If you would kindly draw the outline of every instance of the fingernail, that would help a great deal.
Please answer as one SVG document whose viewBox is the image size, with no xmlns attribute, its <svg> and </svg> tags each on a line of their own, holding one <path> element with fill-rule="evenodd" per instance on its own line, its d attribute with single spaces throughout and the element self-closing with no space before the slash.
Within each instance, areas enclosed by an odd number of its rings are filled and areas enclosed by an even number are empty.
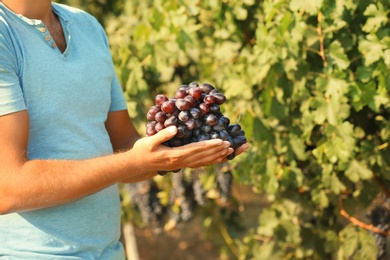
<svg viewBox="0 0 390 260">
<path fill-rule="evenodd" d="M 171 127 L 168 127 L 168 132 L 172 134 L 175 133 L 176 129 L 177 128 L 173 126 L 169 126 Z"/>
</svg>

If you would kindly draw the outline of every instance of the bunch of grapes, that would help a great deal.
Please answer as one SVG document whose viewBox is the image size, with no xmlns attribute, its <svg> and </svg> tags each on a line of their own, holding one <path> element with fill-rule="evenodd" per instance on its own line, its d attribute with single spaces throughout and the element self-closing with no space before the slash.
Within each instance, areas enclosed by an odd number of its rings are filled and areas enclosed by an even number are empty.
<svg viewBox="0 0 390 260">
<path fill-rule="evenodd" d="M 147 119 L 146 132 L 147 136 L 151 136 L 165 128 L 173 125 L 177 127 L 178 131 L 176 135 L 170 140 L 163 144 L 172 147 L 178 147 L 190 143 L 218 138 L 230 142 L 231 146 L 234 150 L 226 159 L 232 160 L 235 156 L 235 151 L 240 146 L 247 142 L 244 132 L 239 124 L 231 124 L 229 118 L 223 115 L 220 107 L 226 100 L 225 95 L 216 90 L 215 87 L 207 83 L 200 83 L 193 82 L 188 85 L 181 85 L 176 92 L 174 98 L 169 98 L 162 94 L 155 95 L 155 104 L 149 110 L 147 114 Z"/>
</svg>

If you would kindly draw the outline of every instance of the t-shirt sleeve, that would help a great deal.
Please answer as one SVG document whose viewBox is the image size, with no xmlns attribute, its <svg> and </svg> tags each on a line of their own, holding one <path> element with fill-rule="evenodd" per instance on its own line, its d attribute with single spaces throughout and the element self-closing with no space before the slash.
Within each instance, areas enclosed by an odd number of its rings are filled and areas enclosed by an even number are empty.
<svg viewBox="0 0 390 260">
<path fill-rule="evenodd" d="M 127 106 L 123 91 L 115 71 L 114 65 L 112 62 L 113 79 L 111 85 L 111 105 L 109 110 L 110 112 L 114 111 L 125 110 L 127 109 Z M 98 25 L 98 29 L 99 29 L 104 42 L 106 48 L 109 53 L 110 51 L 108 39 L 103 27 L 99 24 Z M 97 20 L 96 23 L 98 23 Z"/>
<path fill-rule="evenodd" d="M 111 105 L 109 110 L 110 112 L 114 111 L 125 110 L 127 109 L 127 106 L 123 91 L 121 87 L 118 79 L 116 75 L 115 75 L 112 82 L 111 87 Z"/>
<path fill-rule="evenodd" d="M 11 48 L 9 41 L 4 33 L 0 31 L 0 116 L 3 115 L 27 109 L 26 107 L 18 75 L 17 63 L 17 59 Z"/>
</svg>

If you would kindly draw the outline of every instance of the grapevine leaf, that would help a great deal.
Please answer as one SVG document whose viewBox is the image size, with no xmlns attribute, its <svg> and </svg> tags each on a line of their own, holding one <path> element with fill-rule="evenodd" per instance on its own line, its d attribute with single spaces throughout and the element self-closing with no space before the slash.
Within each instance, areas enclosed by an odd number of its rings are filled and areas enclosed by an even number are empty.
<svg viewBox="0 0 390 260">
<path fill-rule="evenodd" d="M 291 1 L 290 2 L 290 6 L 291 10 L 295 11 L 299 11 L 302 10 L 312 15 L 315 15 L 320 8 L 322 4 L 323 0 L 317 0 L 305 1 L 297 0 L 293 0 Z"/>
<path fill-rule="evenodd" d="M 353 182 L 357 183 L 360 179 L 365 180 L 372 178 L 373 173 L 371 172 L 373 171 L 369 170 L 363 162 L 360 162 L 354 159 L 350 162 L 349 166 L 345 172 L 345 175 Z"/>
<path fill-rule="evenodd" d="M 388 20 L 387 14 L 383 7 L 379 9 L 376 5 L 372 4 L 370 4 L 366 9 L 364 13 L 365 16 L 372 16 L 367 19 L 367 20 L 365 24 L 362 28 L 363 31 L 369 33 L 376 32 L 381 26 L 386 24 Z"/>
<path fill-rule="evenodd" d="M 383 55 L 382 46 L 375 37 L 368 35 L 366 40 L 360 40 L 358 48 L 359 48 L 359 50 L 363 55 L 365 59 L 365 65 L 368 66 L 378 61 Z"/>
<path fill-rule="evenodd" d="M 338 252 L 341 257 L 340 259 L 349 259 L 353 254 L 357 248 L 359 244 L 357 231 L 356 227 L 350 226 L 349 226 L 345 228 L 340 232 L 340 239 L 342 242 Z"/>
<path fill-rule="evenodd" d="M 329 200 L 324 190 L 322 189 L 313 189 L 311 192 L 311 197 L 313 202 L 317 204 L 321 207 L 324 208 L 328 207 L 329 203 Z"/>
<path fill-rule="evenodd" d="M 341 45 L 341 44 L 338 40 L 334 40 L 329 47 L 329 54 L 331 58 L 332 58 L 334 62 L 339 68 L 343 70 L 348 68 L 350 63 L 348 56 L 345 53 L 344 49 Z"/>
</svg>

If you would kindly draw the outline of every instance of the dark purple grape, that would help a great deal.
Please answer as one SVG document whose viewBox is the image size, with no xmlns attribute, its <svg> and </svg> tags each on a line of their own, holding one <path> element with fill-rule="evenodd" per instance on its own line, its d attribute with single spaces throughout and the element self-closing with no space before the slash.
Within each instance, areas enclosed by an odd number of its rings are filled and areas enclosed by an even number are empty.
<svg viewBox="0 0 390 260">
<path fill-rule="evenodd" d="M 216 93 L 218 93 L 220 92 L 216 89 L 212 89 L 209 93 L 209 95 L 212 95 Z"/>
<path fill-rule="evenodd" d="M 183 98 L 189 103 L 189 107 L 192 108 L 195 106 L 196 102 L 194 98 L 192 96 L 188 95 Z"/>
<path fill-rule="evenodd" d="M 166 127 L 173 125 L 175 125 L 176 127 L 178 120 L 175 116 L 171 116 L 169 117 L 165 120 L 164 125 Z"/>
<path fill-rule="evenodd" d="M 229 159 L 227 160 L 233 160 L 235 157 L 235 150 L 225 158 Z"/>
<path fill-rule="evenodd" d="M 190 130 L 194 129 L 195 125 L 195 120 L 193 118 L 189 118 L 185 123 L 184 121 L 184 124 L 188 130 Z"/>
<path fill-rule="evenodd" d="M 147 126 L 146 128 L 146 132 L 147 136 L 152 136 L 156 134 L 157 132 L 154 126 Z"/>
<path fill-rule="evenodd" d="M 170 143 L 171 147 L 177 147 L 182 146 L 182 140 L 180 138 L 174 137 L 170 140 Z"/>
<path fill-rule="evenodd" d="M 163 102 L 161 106 L 161 110 L 168 114 L 173 113 L 171 112 L 175 112 L 174 111 L 176 107 L 175 106 L 175 102 L 173 100 L 169 100 L 164 102 Z"/>
<path fill-rule="evenodd" d="M 182 98 L 180 98 L 176 100 L 175 103 L 176 107 L 180 110 L 183 111 L 187 110 L 190 106 L 189 102 Z"/>
<path fill-rule="evenodd" d="M 155 130 L 158 132 L 165 128 L 164 123 L 165 122 L 158 122 L 155 126 Z"/>
<path fill-rule="evenodd" d="M 203 133 L 207 133 L 211 132 L 212 128 L 210 125 L 204 124 L 203 124 L 200 129 Z"/>
<path fill-rule="evenodd" d="M 222 116 L 218 119 L 221 120 L 224 122 L 224 125 L 226 129 L 228 127 L 230 123 L 230 119 L 229 118 L 225 116 Z"/>
<path fill-rule="evenodd" d="M 212 132 L 209 134 L 211 140 L 212 139 L 219 139 L 220 137 L 218 133 L 216 132 Z"/>
<path fill-rule="evenodd" d="M 154 117 L 157 112 L 161 111 L 160 107 L 159 107 L 155 105 L 154 105 L 150 107 L 147 114 L 147 120 L 151 121 L 154 120 Z"/>
<path fill-rule="evenodd" d="M 155 127 L 155 126 L 157 123 L 157 121 L 153 121 L 155 120 L 151 121 L 150 121 L 146 123 L 146 127 Z"/>
<path fill-rule="evenodd" d="M 235 148 L 237 148 L 246 143 L 247 141 L 246 137 L 241 135 L 239 135 L 233 138 L 233 143 L 232 147 Z"/>
<path fill-rule="evenodd" d="M 218 118 L 213 114 L 208 114 L 204 116 L 204 119 L 207 124 L 211 126 L 213 126 L 217 124 L 218 120 Z"/>
<path fill-rule="evenodd" d="M 208 134 L 206 133 L 204 133 L 202 134 L 197 137 L 197 141 L 199 142 L 200 141 L 210 140 L 210 138 Z"/>
<path fill-rule="evenodd" d="M 188 86 L 188 87 L 192 88 L 196 88 L 200 85 L 196 82 L 191 82 Z"/>
<path fill-rule="evenodd" d="M 179 99 L 183 98 L 187 96 L 186 89 L 187 88 L 180 88 L 176 91 L 175 96 L 178 100 Z"/>
<path fill-rule="evenodd" d="M 189 139 L 191 138 L 192 134 L 192 130 L 188 130 L 186 127 L 185 135 L 181 138 L 183 139 L 183 144 L 189 143 Z"/>
<path fill-rule="evenodd" d="M 198 128 L 199 129 L 194 129 L 192 133 L 193 138 L 194 137 L 198 137 L 201 133 L 201 130 Z"/>
<path fill-rule="evenodd" d="M 202 96 L 202 90 L 198 88 L 194 88 L 196 87 L 192 88 L 189 88 L 188 90 L 188 94 L 196 100 L 199 100 Z"/>
<path fill-rule="evenodd" d="M 154 118 L 157 122 L 163 122 L 165 121 L 167 116 L 166 116 L 165 112 L 161 111 L 157 112 Z"/>
<path fill-rule="evenodd" d="M 204 93 L 208 94 L 211 90 L 215 89 L 214 86 L 208 83 L 203 83 L 199 85 L 199 87 L 202 91 Z"/>
<path fill-rule="evenodd" d="M 198 119 L 195 120 L 195 125 L 194 129 L 199 129 L 202 125 L 203 124 L 202 120 Z"/>
<path fill-rule="evenodd" d="M 191 113 L 192 118 L 197 119 L 199 118 L 200 114 L 200 110 L 197 108 L 190 108 L 189 111 L 190 115 Z"/>
<path fill-rule="evenodd" d="M 155 96 L 155 104 L 160 107 L 161 106 L 163 102 L 168 101 L 168 99 L 165 95 L 161 94 L 159 94 Z"/>
<path fill-rule="evenodd" d="M 245 134 L 244 130 L 240 130 L 239 134 L 237 135 L 240 136 L 245 136 Z"/>
<path fill-rule="evenodd" d="M 222 93 L 214 93 L 213 96 L 215 99 L 215 103 L 219 105 L 223 104 L 226 100 L 225 94 L 224 96 Z"/>
<path fill-rule="evenodd" d="M 175 136 L 178 138 L 183 138 L 186 134 L 187 130 L 185 126 L 183 125 L 179 125 L 177 128 L 178 130 Z"/>
<path fill-rule="evenodd" d="M 208 105 L 204 103 L 200 103 L 202 104 L 199 104 L 198 108 L 199 108 L 201 115 L 204 115 L 208 113 L 210 109 Z"/>
<path fill-rule="evenodd" d="M 149 111 L 147 114 L 147 120 L 152 121 L 150 120 L 154 120 L 154 116 L 156 116 L 151 113 Z"/>
<path fill-rule="evenodd" d="M 177 117 L 181 111 L 178 109 L 177 109 L 176 105 L 173 112 L 168 114 L 168 116 L 173 116 Z"/>
<path fill-rule="evenodd" d="M 216 115 L 219 113 L 220 113 L 220 106 L 217 104 L 212 104 L 209 106 L 210 108 L 209 112 Z"/>
<path fill-rule="evenodd" d="M 227 141 L 229 136 L 228 132 L 226 130 L 223 130 L 219 131 L 220 140 L 221 139 L 225 141 Z"/>
<path fill-rule="evenodd" d="M 234 137 L 239 135 L 239 134 L 241 130 L 241 126 L 238 124 L 232 124 L 228 126 L 227 130 L 230 136 Z"/>
<path fill-rule="evenodd" d="M 206 95 L 203 99 L 203 102 L 207 104 L 207 105 L 211 105 L 215 103 L 215 99 L 214 96 L 210 95 Z"/>
<path fill-rule="evenodd" d="M 181 111 L 178 115 L 178 119 L 183 122 L 189 121 L 188 120 L 190 117 L 190 113 L 187 111 Z"/>
</svg>

